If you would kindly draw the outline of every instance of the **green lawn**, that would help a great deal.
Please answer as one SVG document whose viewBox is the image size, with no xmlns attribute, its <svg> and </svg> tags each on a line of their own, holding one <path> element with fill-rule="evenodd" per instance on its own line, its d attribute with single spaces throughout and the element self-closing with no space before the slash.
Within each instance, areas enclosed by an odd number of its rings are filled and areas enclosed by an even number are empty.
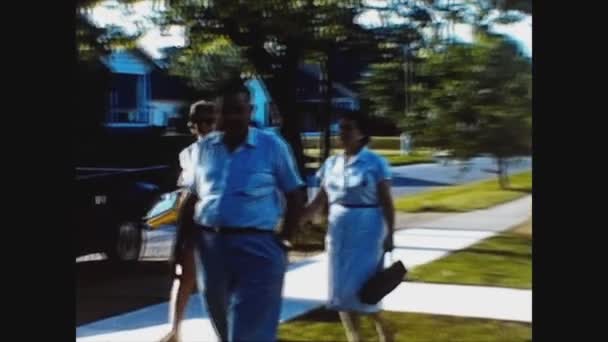
<svg viewBox="0 0 608 342">
<path fill-rule="evenodd" d="M 511 186 L 507 189 L 500 189 L 497 179 L 494 178 L 487 180 L 460 185 L 441 188 L 441 189 L 428 191 L 417 194 L 404 196 L 396 199 L 395 204 L 396 210 L 408 212 L 422 212 L 426 211 L 447 212 L 464 212 L 479 209 L 483 209 L 514 200 L 532 192 L 532 175 L 530 170 L 510 177 Z"/>
<path fill-rule="evenodd" d="M 408 165 L 424 163 L 433 163 L 434 161 L 429 153 L 414 152 L 409 155 L 403 155 L 405 156 L 398 155 L 386 156 L 387 161 L 393 166 Z"/>
<path fill-rule="evenodd" d="M 482 241 L 477 244 L 431 263 L 414 268 L 408 276 L 408 281 L 416 281 L 440 283 L 494 286 L 527 289 L 531 289 L 532 285 L 532 223 L 530 219 L 529 221 L 506 232 Z"/>
<path fill-rule="evenodd" d="M 428 149 L 415 150 L 408 155 L 400 155 L 400 150 L 388 149 L 373 149 L 373 151 L 386 158 L 389 163 L 393 166 L 406 165 L 424 163 L 433 163 L 434 161 L 432 157 L 432 150 Z M 321 154 L 319 149 L 310 148 L 304 150 L 304 154 L 310 157 L 317 157 Z M 332 149 L 332 155 L 343 152 L 343 149 Z M 309 163 L 312 168 L 313 163 Z M 319 163 L 314 163 L 316 167 Z"/>
<path fill-rule="evenodd" d="M 531 341 L 531 324 L 479 319 L 422 314 L 410 313 L 384 312 L 382 314 L 396 332 L 395 341 L 420 342 L 468 341 L 475 342 L 524 342 Z M 346 341 L 346 337 L 338 316 L 335 312 L 319 309 L 295 320 L 279 325 L 279 341 Z M 362 321 L 363 341 L 378 341 L 371 319 L 364 317 Z"/>
</svg>

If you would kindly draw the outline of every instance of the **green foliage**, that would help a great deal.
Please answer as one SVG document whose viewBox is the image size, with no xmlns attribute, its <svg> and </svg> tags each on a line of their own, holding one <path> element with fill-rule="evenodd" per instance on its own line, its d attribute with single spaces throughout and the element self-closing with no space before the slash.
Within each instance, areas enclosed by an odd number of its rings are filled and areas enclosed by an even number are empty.
<svg viewBox="0 0 608 342">
<path fill-rule="evenodd" d="M 527 153 L 531 150 L 531 68 L 529 61 L 520 55 L 515 45 L 500 37 L 479 34 L 477 44 L 471 45 L 453 45 L 444 54 L 432 54 L 420 67 L 422 78 L 431 81 L 418 84 L 411 89 L 418 100 L 413 112 L 426 118 L 425 127 L 421 134 L 436 147 L 452 150 L 457 157 L 467 158 L 480 153 L 490 153 L 501 159 Z"/>
<path fill-rule="evenodd" d="M 499 165 L 499 179 L 503 187 L 509 185 L 503 160 L 507 158 L 531 153 L 531 65 L 529 60 L 521 55 L 516 44 L 502 36 L 477 31 L 475 44 L 451 44 L 443 52 L 426 51 L 425 57 L 416 69 L 415 83 L 408 87 L 408 96 L 414 99 L 413 105 L 407 112 L 403 103 L 405 88 L 399 63 L 372 64 L 370 75 L 362 81 L 363 97 L 369 99 L 373 112 L 391 117 L 398 121 L 403 129 L 411 133 L 419 144 L 451 151 L 456 158 L 466 159 L 478 154 L 487 153 L 497 157 Z"/>
<path fill-rule="evenodd" d="M 207 93 L 211 93 L 221 87 L 222 83 L 240 76 L 242 73 L 252 69 L 243 56 L 242 49 L 235 45 L 226 37 L 220 36 L 207 42 L 190 45 L 189 47 L 182 49 L 172 56 L 169 69 L 172 74 L 178 75 L 187 79 L 194 88 Z"/>
<path fill-rule="evenodd" d="M 404 69 L 404 65 L 397 60 L 392 62 L 378 63 L 370 65 L 368 72 L 368 76 L 364 77 L 360 82 L 364 99 L 367 100 L 374 114 L 380 116 L 396 118 L 402 117 L 406 106 L 404 100 L 405 96 Z"/>
</svg>

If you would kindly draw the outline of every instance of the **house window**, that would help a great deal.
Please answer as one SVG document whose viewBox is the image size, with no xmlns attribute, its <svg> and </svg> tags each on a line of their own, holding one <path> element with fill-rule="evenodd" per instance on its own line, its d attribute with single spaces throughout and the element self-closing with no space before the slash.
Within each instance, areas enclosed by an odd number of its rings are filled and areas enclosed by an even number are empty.
<svg viewBox="0 0 608 342">
<path fill-rule="evenodd" d="M 277 106 L 274 102 L 270 102 L 272 103 L 267 104 L 268 111 L 270 115 L 269 122 L 270 126 L 281 126 L 282 124 L 282 117 L 280 112 Z"/>
<path fill-rule="evenodd" d="M 131 123 L 133 124 L 148 123 L 148 117 L 147 112 L 143 111 L 114 109 L 112 113 L 110 123 Z"/>
</svg>

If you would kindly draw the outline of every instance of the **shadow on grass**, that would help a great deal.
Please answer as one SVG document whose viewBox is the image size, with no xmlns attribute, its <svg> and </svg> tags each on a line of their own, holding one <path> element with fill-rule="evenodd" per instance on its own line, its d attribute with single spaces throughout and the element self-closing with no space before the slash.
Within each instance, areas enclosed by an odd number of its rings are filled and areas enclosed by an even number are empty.
<svg viewBox="0 0 608 342">
<path fill-rule="evenodd" d="M 302 316 L 298 317 L 298 320 L 312 322 L 341 322 L 337 311 L 329 310 L 323 308 L 319 308 L 308 313 Z"/>
</svg>

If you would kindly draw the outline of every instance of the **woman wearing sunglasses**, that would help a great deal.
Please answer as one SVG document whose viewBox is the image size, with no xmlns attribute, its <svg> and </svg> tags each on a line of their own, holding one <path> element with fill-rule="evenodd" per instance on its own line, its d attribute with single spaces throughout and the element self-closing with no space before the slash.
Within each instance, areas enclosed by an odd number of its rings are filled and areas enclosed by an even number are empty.
<svg viewBox="0 0 608 342">
<path fill-rule="evenodd" d="M 165 342 L 180 342 L 179 333 L 181 324 L 189 297 L 194 291 L 196 287 L 194 256 L 194 247 L 189 237 L 192 215 L 186 215 L 178 224 L 178 235 L 173 256 L 173 264 L 174 280 L 171 295 L 170 315 L 172 319 L 172 330 L 160 341 Z M 182 170 L 178 180 L 178 186 L 183 187 L 194 174 L 193 167 L 194 163 L 193 158 L 198 142 L 215 129 L 216 116 L 213 102 L 199 101 L 191 105 L 187 125 L 190 131 L 197 140 L 180 152 L 179 157 L 180 166 Z"/>
</svg>

